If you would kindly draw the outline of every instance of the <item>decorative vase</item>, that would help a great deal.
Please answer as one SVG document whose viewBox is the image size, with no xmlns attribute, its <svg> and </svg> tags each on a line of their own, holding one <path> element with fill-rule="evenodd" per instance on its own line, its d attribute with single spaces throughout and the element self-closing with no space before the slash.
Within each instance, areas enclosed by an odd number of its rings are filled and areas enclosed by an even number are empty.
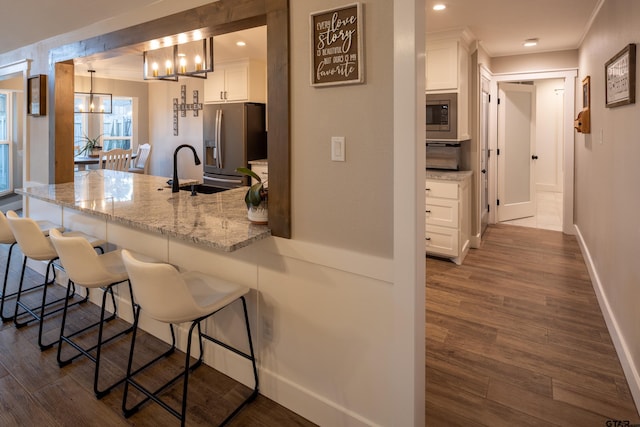
<svg viewBox="0 0 640 427">
<path fill-rule="evenodd" d="M 256 206 L 251 205 L 248 209 L 248 218 L 252 223 L 259 224 L 268 224 L 268 215 L 267 202 L 263 201 L 260 205 Z"/>
</svg>

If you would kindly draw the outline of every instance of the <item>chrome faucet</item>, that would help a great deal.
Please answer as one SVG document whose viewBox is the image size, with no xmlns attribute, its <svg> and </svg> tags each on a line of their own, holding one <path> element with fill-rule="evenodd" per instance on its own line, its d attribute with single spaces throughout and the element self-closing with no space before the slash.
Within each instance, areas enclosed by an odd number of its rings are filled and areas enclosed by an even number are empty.
<svg viewBox="0 0 640 427">
<path fill-rule="evenodd" d="M 180 149 L 187 147 L 191 149 L 193 153 L 195 165 L 200 165 L 201 162 L 198 156 L 194 147 L 190 145 L 186 144 L 182 144 L 177 147 L 174 152 L 173 161 L 173 172 L 172 189 L 172 193 L 179 192 L 179 185 L 177 169 L 177 155 Z"/>
</svg>

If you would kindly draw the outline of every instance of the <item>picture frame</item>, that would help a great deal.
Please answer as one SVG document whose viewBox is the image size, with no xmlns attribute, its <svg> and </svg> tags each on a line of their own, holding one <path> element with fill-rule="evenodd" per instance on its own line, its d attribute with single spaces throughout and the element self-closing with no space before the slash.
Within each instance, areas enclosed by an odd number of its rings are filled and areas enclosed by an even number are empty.
<svg viewBox="0 0 640 427">
<path fill-rule="evenodd" d="M 46 96 L 47 88 L 46 75 L 37 75 L 28 78 L 27 87 L 27 114 L 31 116 L 46 116 Z"/>
<path fill-rule="evenodd" d="M 605 107 L 610 108 L 635 103 L 636 79 L 636 45 L 632 43 L 626 46 L 605 64 Z"/>
<path fill-rule="evenodd" d="M 310 13 L 310 38 L 311 42 L 310 65 L 311 86 L 317 87 L 364 83 L 364 77 L 363 42 L 364 38 L 363 27 L 363 15 L 361 3 L 357 2 L 337 8 Z"/>
</svg>

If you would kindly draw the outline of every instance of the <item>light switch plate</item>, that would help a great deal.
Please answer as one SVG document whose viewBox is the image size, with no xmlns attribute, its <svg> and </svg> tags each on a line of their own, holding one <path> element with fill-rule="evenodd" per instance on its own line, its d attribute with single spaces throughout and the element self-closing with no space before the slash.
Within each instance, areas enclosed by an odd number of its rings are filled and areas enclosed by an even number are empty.
<svg viewBox="0 0 640 427">
<path fill-rule="evenodd" d="M 332 136 L 331 139 L 331 161 L 345 161 L 345 138 L 342 136 Z"/>
</svg>

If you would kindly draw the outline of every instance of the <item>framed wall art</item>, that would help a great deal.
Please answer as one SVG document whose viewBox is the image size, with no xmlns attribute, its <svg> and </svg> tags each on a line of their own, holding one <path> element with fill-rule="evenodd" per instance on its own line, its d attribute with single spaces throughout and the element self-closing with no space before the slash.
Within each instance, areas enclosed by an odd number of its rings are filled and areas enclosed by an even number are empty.
<svg viewBox="0 0 640 427">
<path fill-rule="evenodd" d="M 36 75 L 36 76 L 28 78 L 27 109 L 27 114 L 33 116 L 46 116 L 46 94 L 47 90 L 46 75 Z"/>
<path fill-rule="evenodd" d="M 605 106 L 608 108 L 635 103 L 636 57 L 636 48 L 635 44 L 629 44 L 608 61 L 605 63 Z"/>
<path fill-rule="evenodd" d="M 364 83 L 363 38 L 363 24 L 362 7 L 360 3 L 354 3 L 339 8 L 317 12 L 310 14 L 311 61 L 311 86 L 325 86 Z"/>
</svg>

